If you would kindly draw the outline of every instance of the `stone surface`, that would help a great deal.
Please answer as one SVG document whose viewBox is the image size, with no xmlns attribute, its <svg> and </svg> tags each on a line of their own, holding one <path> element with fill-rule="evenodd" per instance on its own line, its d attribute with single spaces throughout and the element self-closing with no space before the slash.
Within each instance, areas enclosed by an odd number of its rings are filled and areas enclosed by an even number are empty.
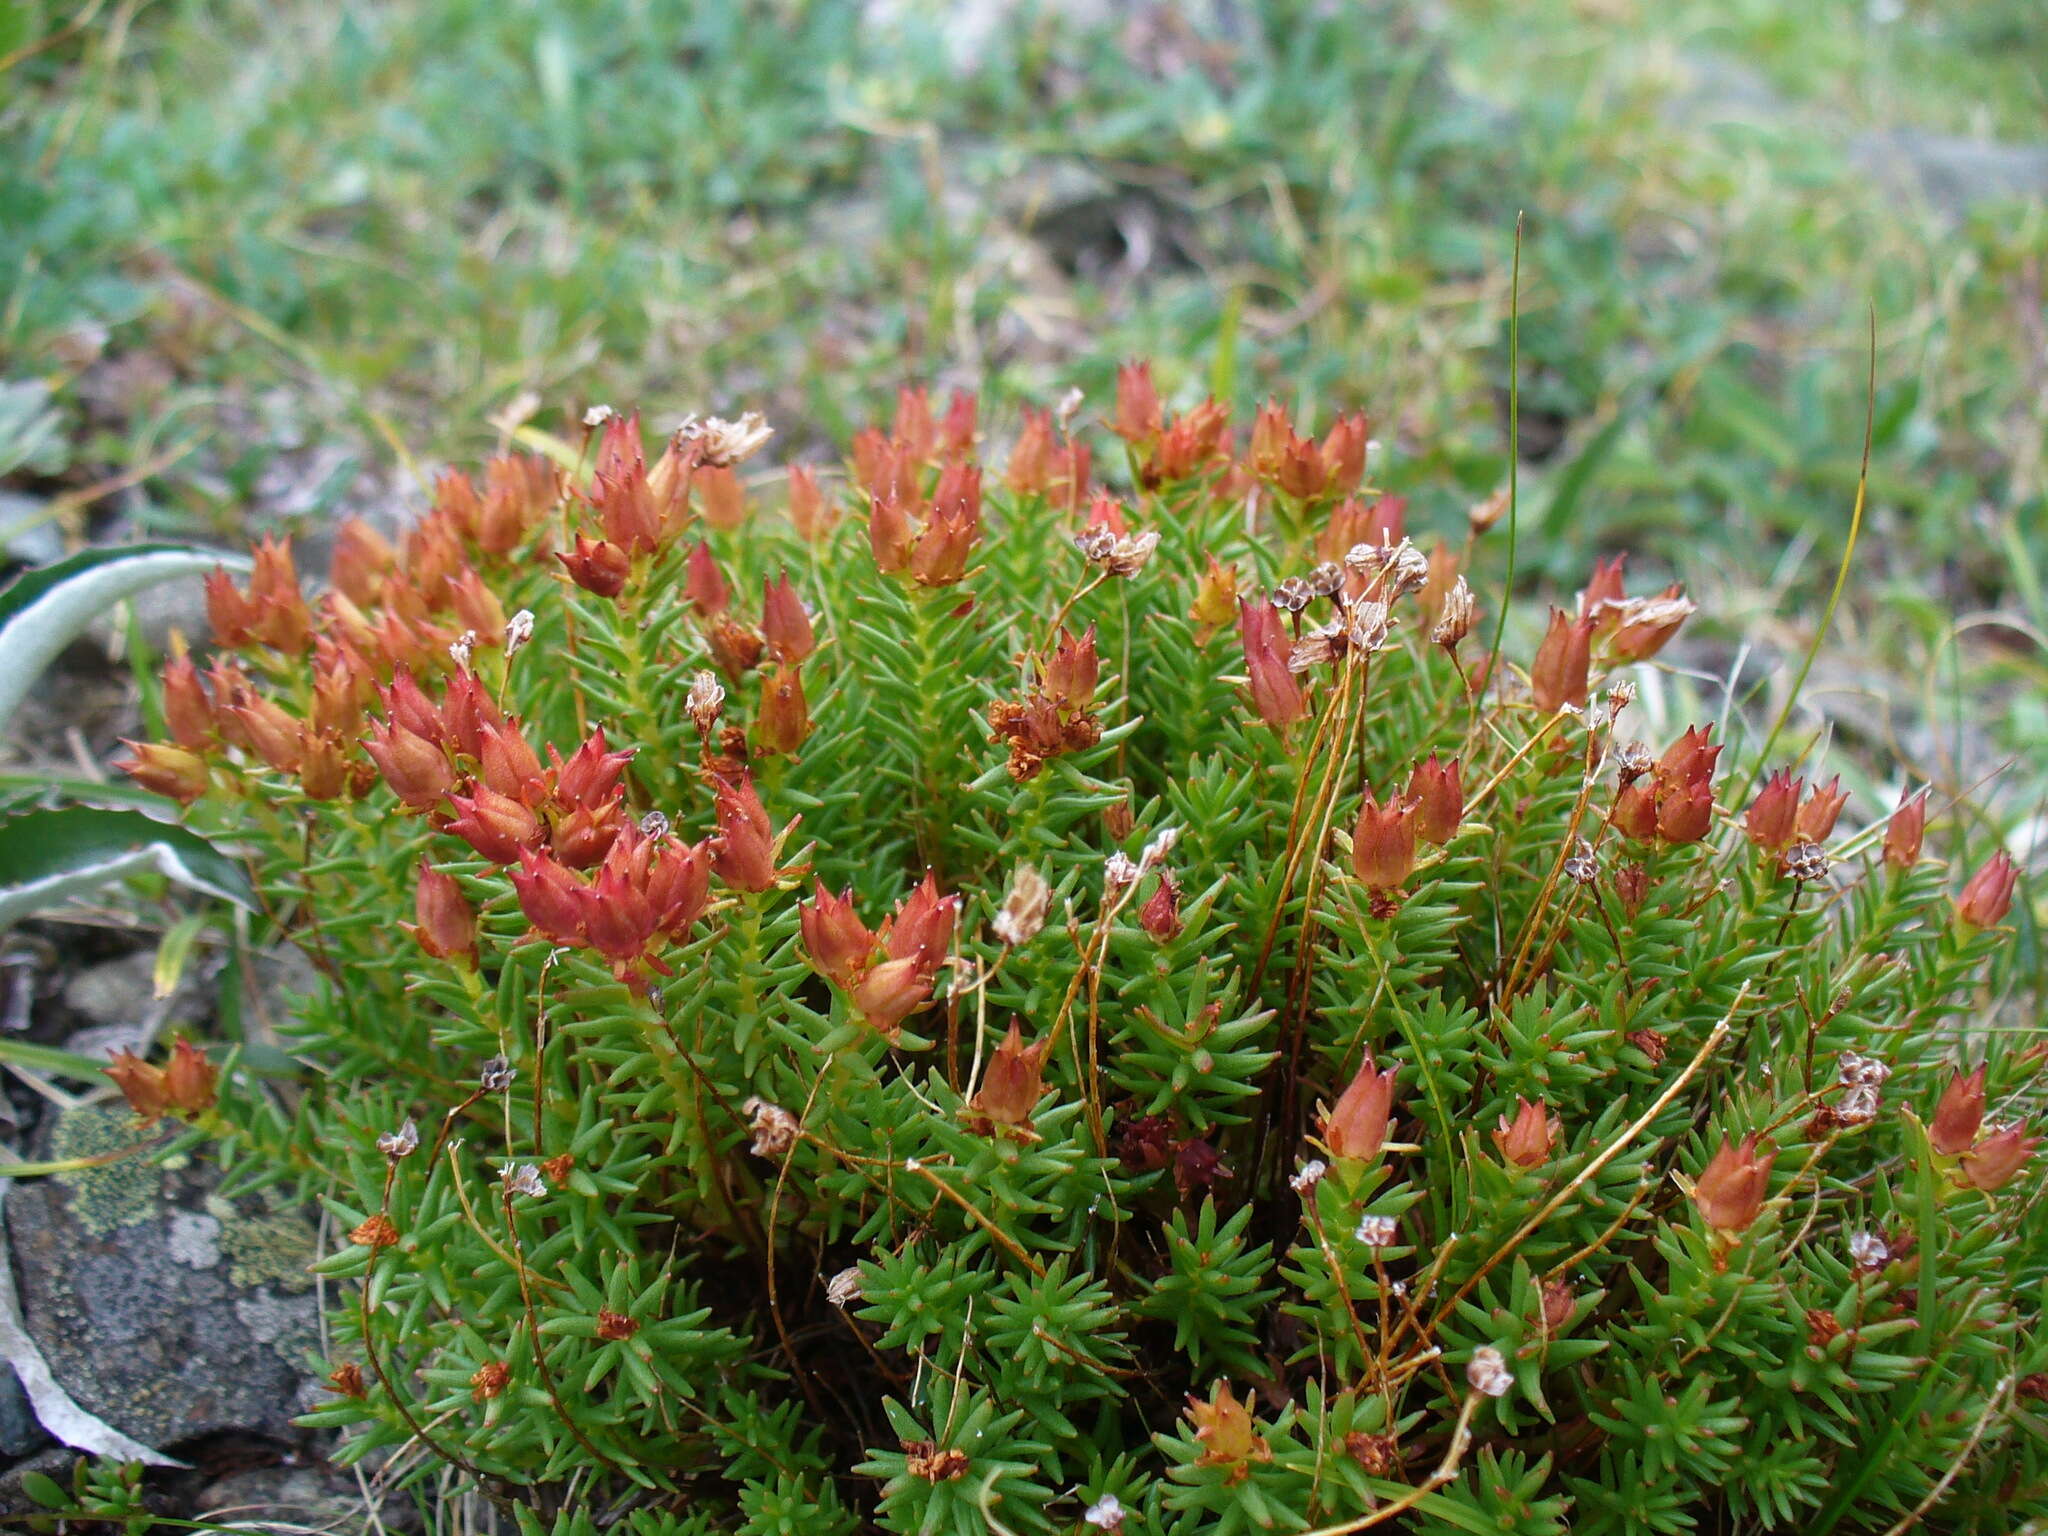
<svg viewBox="0 0 2048 1536">
<path fill-rule="evenodd" d="M 169 1170 L 134 1157 L 101 1168 L 25 1183 L 11 1191 L 5 1215 L 26 1324 L 59 1381 L 81 1406 L 137 1440 L 174 1454 L 181 1441 L 224 1431 L 255 1432 L 288 1441 L 295 1433 L 290 1421 L 318 1393 L 300 1364 L 317 1339 L 317 1309 L 308 1267 L 314 1256 L 314 1231 L 300 1216 L 218 1198 L 211 1169 L 195 1164 Z M 125 1112 L 92 1106 L 60 1116 L 50 1136 L 50 1155 L 71 1156 L 129 1145 L 137 1134 Z"/>
</svg>

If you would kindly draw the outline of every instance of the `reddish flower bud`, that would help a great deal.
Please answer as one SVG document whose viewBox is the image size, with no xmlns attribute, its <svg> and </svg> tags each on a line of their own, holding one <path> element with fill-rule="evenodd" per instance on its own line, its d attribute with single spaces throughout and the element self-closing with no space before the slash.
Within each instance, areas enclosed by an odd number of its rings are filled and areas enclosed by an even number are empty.
<svg viewBox="0 0 2048 1536">
<path fill-rule="evenodd" d="M 980 1087 L 969 1101 L 969 1109 L 995 1125 L 1028 1129 L 1036 1105 L 1043 1092 L 1042 1076 L 1043 1064 L 1051 1042 L 1045 1035 L 1026 1047 L 1018 1023 L 1013 1019 L 1005 1036 L 992 1055 Z"/>
<path fill-rule="evenodd" d="M 915 462 L 925 462 L 931 459 L 938 440 L 938 428 L 931 413 L 928 390 L 922 385 L 900 387 L 891 429 L 892 440 Z"/>
<path fill-rule="evenodd" d="M 1799 812 L 1799 801 L 1804 785 L 1803 779 L 1795 778 L 1789 769 L 1780 769 L 1770 776 L 1745 816 L 1745 830 L 1750 841 L 1758 847 L 1774 853 L 1781 852 L 1793 841 Z"/>
<path fill-rule="evenodd" d="M 1775 1150 L 1759 1158 L 1757 1154 L 1758 1135 L 1750 1134 L 1737 1147 L 1724 1138 L 1723 1145 L 1698 1176 L 1691 1195 L 1706 1224 L 1724 1235 L 1739 1234 L 1751 1226 L 1760 1214 L 1768 1191 L 1768 1176 L 1776 1155 Z"/>
<path fill-rule="evenodd" d="M 449 731 L 442 711 L 433 704 L 419 687 L 410 668 L 400 667 L 395 670 L 391 686 L 379 690 L 390 723 L 438 745 L 449 740 Z"/>
<path fill-rule="evenodd" d="M 604 540 L 593 540 L 586 535 L 578 533 L 572 551 L 555 554 L 575 584 L 599 597 L 615 599 L 623 589 L 631 570 L 631 555 L 624 547 Z"/>
<path fill-rule="evenodd" d="M 1849 793 L 1841 788 L 1838 774 L 1824 786 L 1816 785 L 1806 803 L 1801 807 L 1797 817 L 1796 834 L 1798 841 L 1824 843 L 1831 834 Z"/>
<path fill-rule="evenodd" d="M 1272 1458 L 1267 1441 L 1256 1433 L 1256 1427 L 1246 1407 L 1236 1399 L 1228 1381 L 1220 1378 L 1213 1386 L 1210 1399 L 1205 1402 L 1190 1395 L 1188 1417 L 1195 1428 L 1195 1437 L 1205 1447 L 1196 1464 L 1203 1466 L 1240 1465 L 1248 1461 L 1266 1461 Z"/>
<path fill-rule="evenodd" d="M 2041 1138 L 2024 1136 L 2020 1125 L 2009 1125 L 1989 1134 L 1961 1159 L 1961 1174 L 1970 1185 L 1985 1193 L 1993 1192 L 2005 1186 L 2024 1167 Z"/>
<path fill-rule="evenodd" d="M 794 755 L 813 729 L 798 667 L 791 665 L 773 665 L 763 675 L 761 707 L 756 719 L 752 738 L 757 751 L 769 755 Z"/>
<path fill-rule="evenodd" d="M 1096 626 L 1091 623 L 1078 639 L 1062 628 L 1058 644 L 1042 670 L 1040 685 L 1045 694 L 1083 711 L 1092 703 L 1099 679 L 1099 660 L 1096 641 Z"/>
<path fill-rule="evenodd" d="M 479 783 L 471 796 L 450 795 L 450 801 L 460 814 L 446 829 L 468 843 L 480 856 L 495 863 L 508 865 L 520 860 L 522 853 L 539 842 L 541 827 L 533 812 L 520 801 Z"/>
<path fill-rule="evenodd" d="M 587 869 L 597 864 L 607 856 L 625 827 L 629 825 L 619 813 L 619 800 L 615 798 L 594 809 L 581 807 L 553 819 L 548 838 L 550 849 L 559 862 L 571 869 Z"/>
<path fill-rule="evenodd" d="M 1377 1155 L 1387 1139 L 1398 1067 L 1379 1072 L 1372 1056 L 1368 1051 L 1358 1071 L 1333 1108 L 1321 1120 L 1322 1141 L 1333 1157 L 1365 1160 Z"/>
<path fill-rule="evenodd" d="M 500 556 L 514 551 L 555 505 L 558 495 L 556 468 L 540 455 L 498 455 L 486 463 L 486 488 L 475 538 L 486 552 Z"/>
<path fill-rule="evenodd" d="M 1348 495 L 1357 489 L 1364 479 L 1370 422 L 1362 411 L 1339 416 L 1328 431 L 1321 446 L 1321 458 L 1326 468 L 1328 493 L 1335 495 Z"/>
<path fill-rule="evenodd" d="M 421 811 L 433 809 L 457 781 L 443 748 L 400 725 L 387 722 L 372 726 L 363 746 L 394 793 L 410 810 Z"/>
<path fill-rule="evenodd" d="M 1210 634 L 1231 624 L 1238 614 L 1240 601 L 1237 568 L 1220 564 L 1211 553 L 1204 571 L 1197 581 L 1196 595 L 1189 611 L 1189 618 L 1197 625 L 1197 643 L 1204 643 Z"/>
<path fill-rule="evenodd" d="M 1356 875 L 1377 893 L 1398 889 L 1414 871 L 1416 860 L 1415 802 L 1405 796 L 1392 798 L 1383 807 L 1369 792 L 1364 798 L 1353 835 L 1352 866 Z"/>
<path fill-rule="evenodd" d="M 1415 804 L 1415 832 L 1423 841 L 1443 846 L 1454 838 L 1461 824 L 1464 803 L 1461 779 L 1461 761 L 1454 757 L 1445 764 L 1433 753 L 1413 770 L 1407 789 L 1407 798 Z"/>
<path fill-rule="evenodd" d="M 539 804 L 547 795 L 547 787 L 539 757 L 515 724 L 499 720 L 481 728 L 478 758 L 482 782 L 499 794 L 530 806 Z"/>
<path fill-rule="evenodd" d="M 902 499 L 895 494 L 885 495 L 872 496 L 868 528 L 870 548 L 878 570 L 886 574 L 897 574 L 908 569 L 917 535 Z"/>
<path fill-rule="evenodd" d="M 1021 497 L 1046 494 L 1052 483 L 1052 463 L 1055 445 L 1051 414 L 1027 406 L 1022 409 L 1023 423 L 1005 469 L 1005 483 L 1012 492 Z"/>
<path fill-rule="evenodd" d="M 164 668 L 162 673 L 164 723 L 176 745 L 189 751 L 200 752 L 212 745 L 214 737 L 213 708 L 194 664 L 181 647 Z"/>
<path fill-rule="evenodd" d="M 1259 409 L 1255 416 L 1246 457 L 1246 467 L 1255 478 L 1269 480 L 1277 476 L 1295 439 L 1290 417 L 1276 401 L 1269 398 Z"/>
<path fill-rule="evenodd" d="M 2001 849 L 1992 855 L 1967 882 L 1956 904 L 1957 920 L 1971 928 L 1986 929 L 1995 927 L 2008 915 L 2019 874 L 2018 864 Z"/>
<path fill-rule="evenodd" d="M 1533 1169 L 1548 1161 L 1557 1141 L 1560 1129 L 1558 1121 L 1550 1115 L 1541 1099 L 1533 1103 L 1517 1095 L 1517 1112 L 1511 1123 L 1506 1115 L 1499 1116 L 1497 1126 L 1491 1135 L 1504 1160 L 1524 1169 Z"/>
<path fill-rule="evenodd" d="M 913 548 L 908 567 L 914 579 L 922 586 L 941 587 L 956 584 L 964 578 L 979 535 L 979 523 L 962 510 L 935 508 Z"/>
<path fill-rule="evenodd" d="M 501 643 L 507 617 L 499 598 L 484 583 L 473 567 L 466 565 L 447 585 L 448 597 L 460 623 L 475 634 L 479 645 L 494 646 Z"/>
<path fill-rule="evenodd" d="M 163 1070 L 165 1100 L 170 1111 L 189 1118 L 211 1109 L 217 1100 L 218 1068 L 189 1040 L 181 1038 L 174 1045 L 171 1058 Z"/>
<path fill-rule="evenodd" d="M 715 803 L 716 832 L 710 842 L 713 869 L 726 884 L 742 891 L 765 891 L 773 885 L 776 876 L 773 829 L 750 776 L 743 772 L 733 777 L 721 777 L 717 783 Z"/>
<path fill-rule="evenodd" d="M 1710 727 L 1692 727 L 1662 755 L 1655 768 L 1660 784 L 1694 783 L 1709 780 L 1722 747 L 1710 743 Z"/>
<path fill-rule="evenodd" d="M 916 888 L 902 901 L 886 927 L 883 936 L 887 954 L 892 958 L 911 958 L 932 969 L 943 961 L 950 949 L 961 898 L 957 895 L 940 896 L 934 875 L 929 870 Z"/>
<path fill-rule="evenodd" d="M 1657 655 L 1696 610 L 1696 605 L 1684 596 L 1681 586 L 1673 585 L 1655 597 L 1626 601 L 1619 610 L 1619 624 L 1609 642 L 1610 655 L 1621 661 L 1641 661 Z"/>
<path fill-rule="evenodd" d="M 1111 430 L 1131 444 L 1146 443 L 1160 433 L 1163 423 L 1163 409 L 1153 381 L 1149 362 L 1132 362 L 1120 365 L 1117 376 L 1115 412 L 1111 422 Z"/>
<path fill-rule="evenodd" d="M 658 927 L 658 915 L 645 892 L 637 887 L 620 868 L 608 860 L 591 886 L 582 889 L 583 934 L 589 945 L 622 967 L 640 959 Z"/>
<path fill-rule="evenodd" d="M 189 805 L 203 795 L 209 786 L 209 772 L 205 761 L 196 754 L 176 746 L 160 743 L 139 743 L 123 739 L 132 756 L 114 764 L 143 788 Z"/>
<path fill-rule="evenodd" d="M 1229 410 L 1212 398 L 1169 422 L 1139 471 L 1140 484 L 1149 489 L 1164 484 L 1185 481 L 1207 473 L 1229 457 Z"/>
<path fill-rule="evenodd" d="M 509 873 L 523 913 L 540 933 L 560 943 L 579 943 L 583 938 L 585 886 L 555 859 L 527 848 L 519 851 L 520 868 Z"/>
<path fill-rule="evenodd" d="M 624 767 L 633 758 L 636 748 L 610 751 L 603 728 L 598 726 L 565 763 L 551 745 L 549 749 L 552 771 L 554 797 L 561 805 L 595 810 L 609 806 L 620 784 Z"/>
<path fill-rule="evenodd" d="M 269 766 L 281 774 L 296 775 L 300 764 L 302 723 L 271 699 L 250 692 L 230 712 L 240 725 L 239 740 L 264 759 Z"/>
<path fill-rule="evenodd" d="M 338 799 L 349 789 L 352 776 L 352 766 L 340 741 L 331 735 L 302 728 L 300 735 L 298 776 L 302 793 L 309 799 L 323 802 Z"/>
<path fill-rule="evenodd" d="M 1883 846 L 1883 860 L 1890 867 L 1901 870 L 1910 870 L 1918 863 L 1924 835 L 1927 793 L 1924 789 L 1915 795 L 1902 791 L 1900 803 L 1888 823 Z"/>
<path fill-rule="evenodd" d="M 161 1118 L 170 1107 L 164 1071 L 147 1063 L 129 1050 L 123 1048 L 114 1051 L 109 1065 L 104 1069 L 107 1077 L 119 1088 L 132 1111 L 148 1123 Z"/>
<path fill-rule="evenodd" d="M 700 465 L 694 472 L 692 487 L 697 497 L 700 514 L 707 525 L 721 531 L 733 531 L 743 526 L 747 517 L 744 486 L 732 468 L 715 465 Z"/>
<path fill-rule="evenodd" d="M 251 628 L 258 619 L 258 609 L 234 583 L 223 567 L 216 566 L 205 578 L 204 590 L 210 628 L 217 644 L 229 648 L 237 648 L 247 644 L 252 637 Z"/>
<path fill-rule="evenodd" d="M 1298 500 L 1311 501 L 1321 496 L 1329 482 L 1329 473 L 1320 451 L 1313 441 L 1293 436 L 1280 459 L 1273 481 L 1283 493 Z"/>
<path fill-rule="evenodd" d="M 714 617 L 725 613 L 731 604 L 730 587 L 708 545 L 700 540 L 692 549 L 687 558 L 684 589 L 686 597 L 699 614 L 706 617 Z"/>
<path fill-rule="evenodd" d="M 814 471 L 807 466 L 793 465 L 788 470 L 788 508 L 792 522 L 799 537 L 808 543 L 815 543 L 829 532 L 835 520 L 835 514 L 820 491 Z"/>
<path fill-rule="evenodd" d="M 860 920 L 851 900 L 851 888 L 835 898 L 818 880 L 813 901 L 799 904 L 799 923 L 804 948 L 812 967 L 842 988 L 852 987 L 856 973 L 875 949 L 875 937 Z"/>
<path fill-rule="evenodd" d="M 1617 795 L 1611 820 L 1616 830 L 1634 841 L 1650 842 L 1657 836 L 1657 810 L 1656 795 L 1649 780 L 1637 779 L 1623 786 Z"/>
<path fill-rule="evenodd" d="M 1656 829 L 1659 836 L 1673 844 L 1693 843 L 1703 840 L 1711 829 L 1713 798 L 1711 781 L 1697 778 L 1666 789 L 1660 785 L 1656 800 Z"/>
<path fill-rule="evenodd" d="M 817 648 L 810 616 L 784 571 L 776 582 L 763 578 L 762 633 L 776 659 L 787 664 L 801 663 Z"/>
<path fill-rule="evenodd" d="M 689 930 L 703 914 L 709 899 L 710 860 L 704 845 L 683 843 L 680 839 L 669 837 L 655 850 L 645 881 L 645 890 L 660 930 L 678 941 L 686 938 Z"/>
<path fill-rule="evenodd" d="M 1956 1071 L 1938 1103 L 1928 1128 L 1930 1141 L 1937 1152 L 1947 1156 L 1958 1156 L 1972 1148 L 1983 1122 L 1986 1108 L 1985 1068 L 1981 1065 L 1967 1076 Z"/>
<path fill-rule="evenodd" d="M 250 579 L 249 598 L 256 614 L 249 628 L 255 638 L 278 652 L 296 655 L 305 649 L 310 637 L 312 619 L 300 589 L 288 541 L 265 538 L 254 549 L 254 568 Z"/>
<path fill-rule="evenodd" d="M 1582 708 L 1587 701 L 1591 637 L 1595 622 L 1592 618 L 1571 619 L 1562 610 L 1552 609 L 1548 630 L 1532 664 L 1530 675 L 1532 694 L 1539 708 L 1550 713 L 1567 704 Z"/>
<path fill-rule="evenodd" d="M 1180 913 L 1180 886 L 1171 870 L 1161 869 L 1153 892 L 1140 908 L 1138 918 L 1140 926 L 1157 942 L 1166 943 L 1178 936 L 1182 929 Z"/>
<path fill-rule="evenodd" d="M 1283 630 L 1279 612 L 1269 601 L 1239 601 L 1239 631 L 1254 705 L 1262 720 L 1275 731 L 1283 731 L 1306 713 L 1306 706 L 1298 680 L 1288 665 L 1292 649 Z"/>
<path fill-rule="evenodd" d="M 475 959 L 478 928 L 476 914 L 454 878 L 421 861 L 416 888 L 416 923 L 401 925 L 425 953 L 437 959 Z"/>
<path fill-rule="evenodd" d="M 434 718 L 439 722 L 433 739 L 442 741 L 476 761 L 481 761 L 485 731 L 502 723 L 502 715 L 479 679 L 467 668 L 459 668 L 450 680 L 442 709 Z"/>
<path fill-rule="evenodd" d="M 972 453 L 976 441 L 978 421 L 978 396 L 974 391 L 957 387 L 951 393 L 946 414 L 940 426 L 940 451 L 948 461 L 957 461 Z"/>
<path fill-rule="evenodd" d="M 903 1019 L 926 1005 L 931 997 L 931 972 L 917 958 L 887 959 L 868 969 L 854 988 L 852 1002 L 870 1026 L 893 1038 Z"/>
</svg>

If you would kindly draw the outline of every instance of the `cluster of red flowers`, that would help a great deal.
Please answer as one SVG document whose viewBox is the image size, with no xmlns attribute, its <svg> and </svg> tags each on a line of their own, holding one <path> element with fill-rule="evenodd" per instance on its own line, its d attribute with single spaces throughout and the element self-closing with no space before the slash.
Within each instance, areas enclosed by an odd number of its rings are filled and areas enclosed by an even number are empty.
<svg viewBox="0 0 2048 1536">
<path fill-rule="evenodd" d="M 894 1040 L 904 1020 L 932 1001 L 934 977 L 950 951 L 960 903 L 958 895 L 942 896 L 929 872 L 877 933 L 868 929 L 854 909 L 850 889 L 836 896 L 818 882 L 814 898 L 799 908 L 800 932 L 810 965 L 848 999 L 870 1026 Z"/>
<path fill-rule="evenodd" d="M 1115 411 L 1110 428 L 1129 445 L 1138 483 L 1147 490 L 1230 467 L 1235 444 L 1227 407 L 1210 398 L 1170 420 L 1166 417 L 1147 362 L 1122 365 L 1118 373 Z"/>
<path fill-rule="evenodd" d="M 1100 671 L 1093 623 L 1078 639 L 1063 629 L 1050 655 L 1037 665 L 1037 681 L 1021 701 L 996 700 L 988 709 L 992 740 L 1009 743 L 1008 773 L 1019 783 L 1036 776 L 1046 759 L 1094 746 L 1101 736 L 1101 725 L 1091 710 Z"/>
<path fill-rule="evenodd" d="M 1942 1156 L 1956 1159 L 1957 1182 L 1987 1192 L 1998 1190 L 2011 1180 L 2031 1156 L 2042 1138 L 2025 1136 L 2019 1124 L 2000 1125 L 1981 1135 L 1986 1110 L 1985 1069 L 1981 1065 L 1968 1075 L 1956 1071 L 1943 1095 L 1928 1126 L 1930 1145 Z"/>
<path fill-rule="evenodd" d="M 745 517 L 743 490 L 730 466 L 705 462 L 701 440 L 675 435 L 651 471 L 645 463 L 639 419 L 636 415 L 611 417 L 604 425 L 595 460 L 591 487 L 587 495 L 571 491 L 571 499 L 594 514 L 601 538 L 578 532 L 570 548 L 556 555 L 577 585 L 602 597 L 616 598 L 623 590 L 637 559 L 664 550 L 689 528 L 694 515 L 715 528 L 737 528 Z"/>
<path fill-rule="evenodd" d="M 1451 842 L 1462 823 L 1464 804 L 1461 763 L 1456 757 L 1444 763 L 1434 754 L 1414 767 L 1405 791 L 1382 804 L 1368 791 L 1364 797 L 1353 834 L 1352 863 L 1353 871 L 1381 901 L 1404 884 L 1417 866 L 1417 840 L 1440 846 Z"/>
<path fill-rule="evenodd" d="M 854 479 L 869 498 L 868 542 L 878 569 L 890 574 L 908 573 L 920 586 L 945 587 L 963 580 L 981 533 L 981 469 L 972 459 L 978 411 L 977 397 L 968 391 L 955 391 L 943 423 L 934 419 L 924 390 L 903 390 L 890 433 L 871 427 L 856 435 L 852 447 Z M 926 469 L 938 466 L 937 483 L 927 491 Z"/>
<path fill-rule="evenodd" d="M 1711 829 L 1713 805 L 1713 769 L 1722 747 L 1710 744 L 1708 728 L 1692 727 L 1646 771 L 1623 759 L 1622 786 L 1613 807 L 1612 822 L 1616 829 L 1635 841 L 1683 844 L 1701 841 Z"/>
</svg>

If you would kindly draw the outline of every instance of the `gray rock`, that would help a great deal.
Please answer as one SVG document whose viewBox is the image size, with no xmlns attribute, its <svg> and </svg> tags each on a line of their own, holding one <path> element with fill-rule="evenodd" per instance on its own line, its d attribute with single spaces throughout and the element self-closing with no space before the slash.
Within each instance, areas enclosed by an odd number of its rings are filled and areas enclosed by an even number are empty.
<svg viewBox="0 0 2048 1536">
<path fill-rule="evenodd" d="M 36 1418 L 25 1391 L 11 1366 L 0 1365 L 0 1455 L 11 1457 L 25 1456 L 47 1442 L 49 1437 Z"/>
<path fill-rule="evenodd" d="M 363 1484 L 345 1470 L 315 1466 L 287 1464 L 235 1472 L 212 1481 L 200 1494 L 193 1512 L 197 1516 L 258 1531 L 291 1528 L 341 1533 L 373 1530 Z M 411 1499 L 398 1495 L 387 1497 L 376 1515 L 385 1532 L 415 1532 L 421 1527 L 417 1508 Z"/>
<path fill-rule="evenodd" d="M 308 1376 L 300 1363 L 317 1339 L 317 1309 L 307 1268 L 314 1256 L 313 1229 L 299 1216 L 217 1198 L 211 1171 L 197 1164 L 167 1170 L 132 1157 L 100 1168 L 24 1184 L 11 1191 L 5 1219 L 18 1276 L 24 1322 L 62 1385 L 83 1408 L 145 1444 L 168 1450 L 195 1436 L 233 1430 L 289 1439 Z M 62 1157 L 128 1145 L 137 1135 L 125 1113 L 94 1106 L 61 1115 L 50 1137 L 49 1155 Z"/>
<path fill-rule="evenodd" d="M 1979 205 L 2014 200 L 2048 201 L 2048 145 L 2011 143 L 1909 131 L 1860 134 L 1850 145 L 1851 158 L 1891 193 L 1909 195 L 1917 192 L 1933 209 L 1957 219 Z"/>
</svg>

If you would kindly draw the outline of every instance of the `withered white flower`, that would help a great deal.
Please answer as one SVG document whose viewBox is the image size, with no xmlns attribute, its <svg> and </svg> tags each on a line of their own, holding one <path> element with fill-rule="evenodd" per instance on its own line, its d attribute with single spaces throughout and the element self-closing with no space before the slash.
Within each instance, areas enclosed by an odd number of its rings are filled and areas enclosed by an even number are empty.
<svg viewBox="0 0 2048 1536">
<path fill-rule="evenodd" d="M 1031 864 L 1021 863 L 1013 870 L 1004 899 L 991 925 L 998 939 L 1010 946 L 1020 946 L 1030 941 L 1043 927 L 1051 896 L 1050 886 Z"/>
<path fill-rule="evenodd" d="M 826 1285 L 826 1299 L 832 1305 L 842 1309 L 861 1296 L 860 1284 L 861 1280 L 860 1272 L 857 1266 L 849 1266 L 831 1276 Z"/>
<path fill-rule="evenodd" d="M 1306 1193 L 1322 1180 L 1327 1172 L 1327 1163 L 1321 1159 L 1311 1159 L 1303 1163 L 1295 1175 L 1291 1176 L 1289 1182 L 1294 1191 L 1299 1194 Z"/>
<path fill-rule="evenodd" d="M 545 1196 L 546 1188 L 536 1166 L 530 1163 L 517 1165 L 508 1163 L 502 1166 L 500 1173 L 501 1180 L 510 1193 L 535 1198 Z"/>
<path fill-rule="evenodd" d="M 1513 1380 L 1500 1350 L 1492 1346 L 1483 1346 L 1473 1352 L 1466 1371 L 1468 1381 L 1476 1390 L 1489 1397 L 1501 1398 L 1510 1390 Z"/>
<path fill-rule="evenodd" d="M 1476 607 L 1471 590 L 1464 577 L 1459 575 L 1444 598 L 1440 615 L 1432 631 L 1432 643 L 1444 647 L 1455 647 L 1471 632 L 1476 618 Z"/>
<path fill-rule="evenodd" d="M 1382 1248 L 1394 1244 L 1398 1231 L 1398 1222 L 1395 1217 L 1382 1215 L 1365 1215 L 1360 1221 L 1354 1235 L 1357 1241 L 1370 1247 Z"/>
<path fill-rule="evenodd" d="M 800 1129 L 796 1118 L 784 1108 L 755 1095 L 747 1099 L 741 1107 L 750 1118 L 750 1128 L 754 1135 L 749 1149 L 755 1156 L 776 1157 L 785 1153 L 794 1145 Z"/>
<path fill-rule="evenodd" d="M 675 433 L 677 442 L 693 442 L 698 445 L 699 462 L 716 467 L 729 467 L 745 460 L 760 450 L 775 433 L 759 412 L 747 411 L 736 422 L 715 416 L 699 420 L 693 416 L 685 420 Z"/>
<path fill-rule="evenodd" d="M 697 672 L 685 701 L 685 709 L 695 722 L 700 732 L 707 734 L 715 725 L 722 712 L 726 694 L 725 690 L 715 674 L 707 669 Z"/>
<path fill-rule="evenodd" d="M 380 1135 L 377 1142 L 378 1150 L 386 1157 L 395 1160 L 408 1156 L 418 1148 L 419 1136 L 416 1122 L 408 1117 L 397 1130 Z"/>
<path fill-rule="evenodd" d="M 520 609 L 507 622 L 504 637 L 504 651 L 507 658 L 511 658 L 531 640 L 534 631 L 535 619 L 531 610 Z"/>
</svg>

